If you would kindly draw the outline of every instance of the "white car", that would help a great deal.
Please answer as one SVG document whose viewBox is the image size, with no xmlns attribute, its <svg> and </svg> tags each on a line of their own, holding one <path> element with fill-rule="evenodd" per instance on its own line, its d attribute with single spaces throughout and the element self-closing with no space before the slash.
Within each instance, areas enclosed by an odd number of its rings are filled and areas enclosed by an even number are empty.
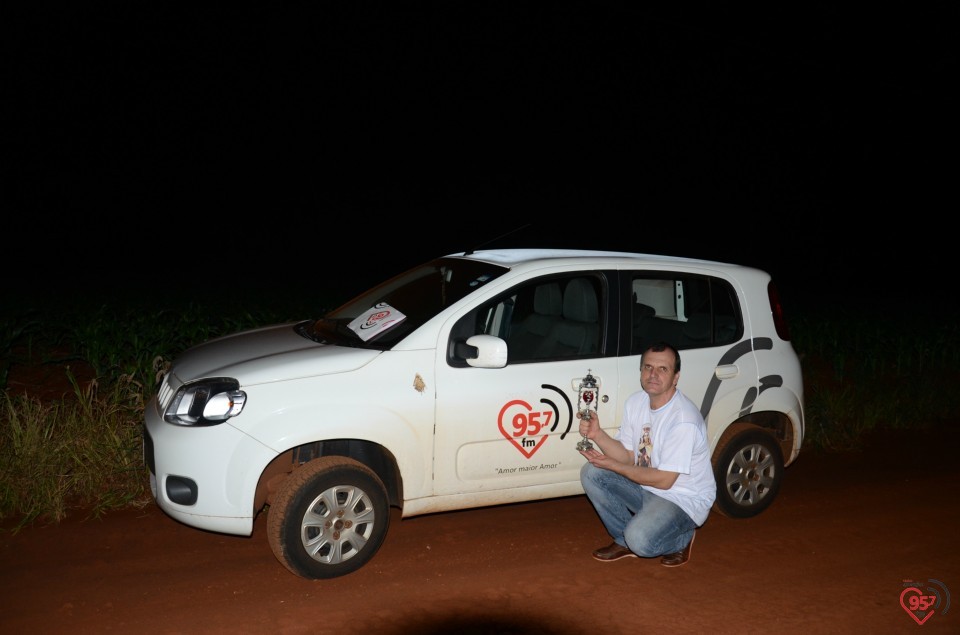
<svg viewBox="0 0 960 635">
<path fill-rule="evenodd" d="M 625 399 L 640 388 L 640 355 L 648 345 L 663 340 L 681 351 L 680 389 L 702 408 L 712 446 L 718 493 L 715 512 L 746 519 L 766 509 L 776 497 L 786 467 L 797 458 L 805 434 L 801 366 L 791 343 L 776 289 L 768 273 L 737 265 L 676 257 L 600 251 L 513 249 L 450 254 L 389 279 L 319 319 L 262 328 L 212 340 L 187 351 L 174 361 L 146 411 L 144 450 L 156 502 L 169 516 L 200 529 L 251 536 L 255 517 L 268 505 L 267 538 L 278 560 L 293 573 L 310 579 L 331 578 L 357 570 L 375 556 L 388 530 L 391 505 L 404 516 L 581 494 L 576 410 L 598 409 L 610 433 L 618 429 Z"/>
</svg>

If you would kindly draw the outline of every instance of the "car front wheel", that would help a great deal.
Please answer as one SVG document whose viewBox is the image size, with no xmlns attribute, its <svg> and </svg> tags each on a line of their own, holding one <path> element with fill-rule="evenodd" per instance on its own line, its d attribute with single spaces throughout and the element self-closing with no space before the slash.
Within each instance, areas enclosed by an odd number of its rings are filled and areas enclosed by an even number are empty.
<svg viewBox="0 0 960 635">
<path fill-rule="evenodd" d="M 322 579 L 338 577 L 358 570 L 374 556 L 384 540 L 390 519 L 386 489 L 375 473 L 363 464 L 345 457 L 322 457 L 297 468 L 281 486 L 268 510 L 267 530 L 270 546 L 278 560 L 293 573 L 308 579 Z"/>
<path fill-rule="evenodd" d="M 749 518 L 762 512 L 772 503 L 779 490 L 784 470 L 782 451 L 770 433 L 750 425 L 746 430 L 731 437 L 715 450 L 713 463 L 717 487 L 717 497 L 713 508 L 729 518 Z"/>
</svg>

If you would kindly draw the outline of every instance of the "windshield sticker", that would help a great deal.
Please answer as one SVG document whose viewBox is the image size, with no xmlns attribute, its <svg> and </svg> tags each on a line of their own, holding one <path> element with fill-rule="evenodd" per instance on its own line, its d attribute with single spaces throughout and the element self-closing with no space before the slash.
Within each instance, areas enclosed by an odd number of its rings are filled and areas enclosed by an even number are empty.
<svg viewBox="0 0 960 635">
<path fill-rule="evenodd" d="M 402 322 L 407 316 L 387 303 L 378 303 L 367 312 L 362 314 L 349 323 L 348 327 L 356 333 L 363 341 L 367 341 L 385 330 Z"/>
</svg>

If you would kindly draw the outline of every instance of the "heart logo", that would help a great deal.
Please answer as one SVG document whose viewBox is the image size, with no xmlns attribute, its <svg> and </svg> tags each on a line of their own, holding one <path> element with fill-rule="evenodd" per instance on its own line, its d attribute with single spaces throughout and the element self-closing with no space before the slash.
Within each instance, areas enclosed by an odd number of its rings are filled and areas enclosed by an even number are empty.
<svg viewBox="0 0 960 635">
<path fill-rule="evenodd" d="M 923 625 L 935 612 L 930 608 L 933 602 L 926 597 L 921 590 L 915 587 L 906 587 L 900 595 L 900 603 L 904 610 L 916 621 L 918 625 Z M 917 614 L 922 614 L 925 610 L 929 611 L 922 618 Z M 924 609 L 919 608 L 924 606 Z"/>
<path fill-rule="evenodd" d="M 532 410 L 531 406 L 526 402 L 521 400 L 513 400 L 504 405 L 499 414 L 497 424 L 502 435 L 508 440 L 529 460 L 544 444 L 547 439 L 547 434 L 540 435 L 539 440 L 535 440 L 535 434 L 545 428 L 535 421 L 529 414 Z M 517 432 L 513 434 L 505 429 L 504 422 L 505 417 L 509 419 L 512 427 Z M 520 406 L 526 410 L 507 415 L 509 410 L 515 406 Z"/>
</svg>

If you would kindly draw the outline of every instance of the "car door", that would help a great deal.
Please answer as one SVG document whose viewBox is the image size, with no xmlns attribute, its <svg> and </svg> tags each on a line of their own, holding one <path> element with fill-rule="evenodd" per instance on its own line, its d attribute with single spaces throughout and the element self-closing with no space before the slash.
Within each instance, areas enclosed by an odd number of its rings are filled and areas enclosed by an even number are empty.
<svg viewBox="0 0 960 635">
<path fill-rule="evenodd" d="M 679 389 L 698 405 L 708 425 L 708 435 L 713 446 L 728 424 L 748 413 L 761 388 L 755 350 L 769 346 L 769 340 L 751 339 L 749 324 L 743 317 L 746 313 L 737 284 L 713 271 L 689 266 L 666 270 L 641 270 L 623 273 L 627 296 L 632 306 L 623 313 L 630 316 L 630 333 L 623 338 L 630 341 L 631 352 L 639 369 L 639 357 L 647 346 L 663 340 L 678 349 L 681 358 Z"/>
<path fill-rule="evenodd" d="M 575 447 L 579 441 L 577 410 L 585 407 L 584 398 L 603 415 L 604 427 L 615 427 L 617 418 L 612 406 L 618 403 L 618 366 L 614 349 L 617 336 L 614 318 L 618 310 L 618 290 L 602 272 L 574 271 L 525 280 L 466 312 L 451 330 L 445 359 L 438 359 L 434 472 L 434 494 L 475 494 L 488 504 L 534 499 L 580 492 L 579 472 L 584 460 Z M 507 342 L 508 362 L 503 368 L 474 368 L 450 355 L 456 344 L 475 334 L 495 335 Z M 581 385 L 590 374 L 596 389 Z"/>
</svg>

